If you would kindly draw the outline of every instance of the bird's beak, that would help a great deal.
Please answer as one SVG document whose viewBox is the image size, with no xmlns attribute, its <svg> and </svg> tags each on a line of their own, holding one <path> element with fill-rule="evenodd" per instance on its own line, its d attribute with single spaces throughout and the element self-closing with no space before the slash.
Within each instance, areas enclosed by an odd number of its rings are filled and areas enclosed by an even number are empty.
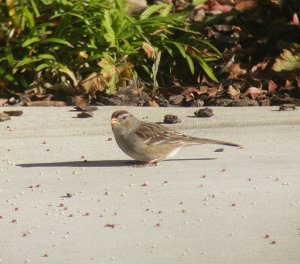
<svg viewBox="0 0 300 264">
<path fill-rule="evenodd" d="M 112 126 L 114 124 L 119 124 L 119 120 L 115 118 L 112 118 L 111 121 Z"/>
</svg>

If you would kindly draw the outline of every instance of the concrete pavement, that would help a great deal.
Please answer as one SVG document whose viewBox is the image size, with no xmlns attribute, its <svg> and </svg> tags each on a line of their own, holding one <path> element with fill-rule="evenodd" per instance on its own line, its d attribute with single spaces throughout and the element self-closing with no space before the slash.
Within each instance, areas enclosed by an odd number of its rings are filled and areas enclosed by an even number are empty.
<svg viewBox="0 0 300 264">
<path fill-rule="evenodd" d="M 193 117 L 194 108 L 163 108 L 99 107 L 93 118 L 78 119 L 71 107 L 57 108 L 10 108 L 23 110 L 24 114 L 0 125 L 0 263 L 16 264 L 23 263 L 106 263 L 207 263 L 244 263 L 300 263 L 300 111 L 278 112 L 277 107 L 255 108 L 213 108 L 215 117 L 204 119 Z M 126 162 L 130 160 L 117 146 L 111 131 L 109 121 L 112 112 L 118 109 L 126 109 L 144 120 L 156 122 L 162 121 L 165 114 L 177 114 L 183 123 L 169 126 L 190 135 L 235 142 L 243 145 L 244 149 L 213 145 L 195 146 L 183 149 L 174 159 L 160 163 L 157 167 L 133 168 Z M 224 152 L 214 152 L 220 147 L 224 148 Z"/>
</svg>

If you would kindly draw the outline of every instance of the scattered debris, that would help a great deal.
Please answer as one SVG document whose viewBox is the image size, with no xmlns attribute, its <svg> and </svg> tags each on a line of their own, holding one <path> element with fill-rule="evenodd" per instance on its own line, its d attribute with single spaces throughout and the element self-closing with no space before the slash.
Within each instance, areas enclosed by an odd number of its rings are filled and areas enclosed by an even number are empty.
<svg viewBox="0 0 300 264">
<path fill-rule="evenodd" d="M 108 227 L 114 229 L 115 228 L 115 224 L 107 224 L 103 227 Z"/>
<path fill-rule="evenodd" d="M 281 104 L 279 107 L 279 111 L 285 111 L 292 110 L 296 110 L 296 105 L 294 104 Z"/>
<path fill-rule="evenodd" d="M 89 112 L 80 112 L 82 113 L 78 113 L 77 116 L 79 118 L 88 118 L 93 117 L 93 114 Z"/>
<path fill-rule="evenodd" d="M 23 111 L 19 110 L 10 110 L 8 111 L 3 111 L 4 113 L 9 115 L 10 116 L 21 116 L 23 113 Z"/>
<path fill-rule="evenodd" d="M 164 121 L 162 122 L 169 124 L 181 123 L 181 120 L 177 117 L 179 116 L 168 114 L 164 116 Z"/>
<path fill-rule="evenodd" d="M 199 117 L 208 118 L 206 117 L 211 117 L 215 114 L 213 114 L 213 110 L 209 108 L 205 108 L 197 110 L 194 113 L 195 116 Z"/>
<path fill-rule="evenodd" d="M 217 149 L 213 152 L 224 152 L 224 148 L 218 148 L 220 149 Z"/>
</svg>

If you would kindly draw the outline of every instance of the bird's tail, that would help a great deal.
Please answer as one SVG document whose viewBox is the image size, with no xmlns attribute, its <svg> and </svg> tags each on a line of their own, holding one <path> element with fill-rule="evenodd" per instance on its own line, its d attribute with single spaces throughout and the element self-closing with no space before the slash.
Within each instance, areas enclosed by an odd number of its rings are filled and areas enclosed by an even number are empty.
<svg viewBox="0 0 300 264">
<path fill-rule="evenodd" d="M 215 144 L 231 146 L 236 147 L 241 147 L 239 148 L 243 147 L 241 145 L 229 142 L 217 140 L 201 138 L 193 138 L 194 140 L 193 139 L 194 144 Z M 192 141 L 191 143 L 193 144 Z"/>
</svg>

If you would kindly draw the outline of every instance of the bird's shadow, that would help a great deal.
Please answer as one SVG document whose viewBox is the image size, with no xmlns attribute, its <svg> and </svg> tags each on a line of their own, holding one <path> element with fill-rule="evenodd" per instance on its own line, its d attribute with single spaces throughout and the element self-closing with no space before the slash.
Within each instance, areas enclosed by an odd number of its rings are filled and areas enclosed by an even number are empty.
<svg viewBox="0 0 300 264">
<path fill-rule="evenodd" d="M 133 160 L 98 160 L 94 161 L 74 161 L 60 162 L 38 163 L 33 163 L 17 164 L 17 166 L 24 168 L 45 167 L 128 167 L 136 165 L 141 163 L 138 162 Z M 205 161 L 214 160 L 217 158 L 195 158 L 191 159 L 173 159 L 163 161 L 165 162 L 174 162 L 192 160 L 200 160 Z"/>
</svg>

